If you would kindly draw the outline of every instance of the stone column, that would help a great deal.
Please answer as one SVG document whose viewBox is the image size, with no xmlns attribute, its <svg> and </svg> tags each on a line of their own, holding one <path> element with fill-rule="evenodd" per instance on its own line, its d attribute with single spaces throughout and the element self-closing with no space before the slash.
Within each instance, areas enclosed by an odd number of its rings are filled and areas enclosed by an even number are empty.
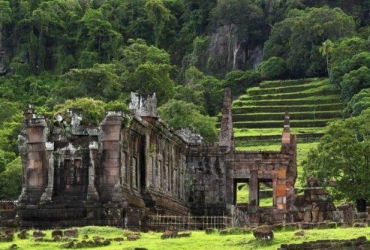
<svg viewBox="0 0 370 250">
<path fill-rule="evenodd" d="M 258 208 L 259 198 L 259 190 L 258 175 L 258 171 L 256 170 L 251 170 L 250 173 L 251 179 L 250 177 L 249 184 L 249 201 L 248 212 L 251 213 L 256 213 Z"/>
<path fill-rule="evenodd" d="M 121 185 L 121 154 L 122 150 L 121 146 L 121 132 L 123 117 L 122 112 L 107 112 L 107 114 L 100 126 L 100 130 L 99 137 L 101 142 L 99 152 L 101 155 L 100 167 L 99 184 L 98 188 L 99 190 L 99 198 L 101 202 L 106 203 L 113 201 L 113 197 L 117 198 L 117 190 Z"/>
<path fill-rule="evenodd" d="M 87 200 L 89 202 L 98 202 L 99 200 L 99 196 L 96 189 L 95 184 L 95 170 L 98 154 L 98 143 L 94 141 L 90 143 L 89 147 L 90 155 L 89 159 L 90 158 L 88 174 L 88 181 Z"/>
<path fill-rule="evenodd" d="M 48 162 L 45 144 L 48 132 L 47 124 L 44 117 L 26 114 L 25 125 L 21 132 L 20 141 L 20 149 L 22 160 L 24 175 L 22 193 L 18 199 L 19 203 L 28 204 L 37 204 L 39 201 L 47 186 L 48 180 Z"/>
<path fill-rule="evenodd" d="M 54 185 L 54 153 L 53 155 L 54 147 L 54 143 L 52 142 L 46 142 L 46 147 L 48 159 L 48 184 L 45 190 L 45 191 L 41 197 L 40 202 L 43 203 L 50 202 L 52 201 L 52 197 Z"/>
</svg>

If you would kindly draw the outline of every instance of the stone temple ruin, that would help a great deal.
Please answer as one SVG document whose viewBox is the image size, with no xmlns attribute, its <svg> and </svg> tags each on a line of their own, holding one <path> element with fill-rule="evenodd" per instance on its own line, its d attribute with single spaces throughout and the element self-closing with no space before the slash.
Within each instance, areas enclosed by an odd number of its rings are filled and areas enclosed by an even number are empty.
<svg viewBox="0 0 370 250">
<path fill-rule="evenodd" d="M 18 200 L 17 211 L 20 227 L 62 227 L 92 225 L 106 225 L 119 226 L 139 230 L 145 229 L 145 218 L 149 215 L 202 215 L 207 216 L 228 215 L 236 202 L 237 184 L 242 182 L 249 184 L 249 200 L 243 208 L 251 223 L 263 223 L 266 217 L 275 222 L 280 222 L 287 219 L 294 199 L 294 186 L 297 175 L 296 160 L 296 136 L 290 134 L 289 115 L 285 114 L 285 120 L 280 151 L 248 152 L 240 152 L 235 150 L 233 134 L 230 91 L 226 89 L 218 143 L 212 144 L 202 143 L 201 138 L 196 132 L 190 129 L 175 131 L 157 116 L 155 95 L 140 95 L 132 94 L 131 113 L 109 112 L 98 127 L 81 125 L 82 114 L 77 110 L 71 110 L 67 117 L 58 116 L 54 122 L 35 114 L 32 105 L 25 112 L 25 119 L 19 138 L 19 149 L 23 166 L 23 190 Z M 264 208 L 259 207 L 260 186 L 264 182 L 272 188 L 272 207 Z"/>
</svg>

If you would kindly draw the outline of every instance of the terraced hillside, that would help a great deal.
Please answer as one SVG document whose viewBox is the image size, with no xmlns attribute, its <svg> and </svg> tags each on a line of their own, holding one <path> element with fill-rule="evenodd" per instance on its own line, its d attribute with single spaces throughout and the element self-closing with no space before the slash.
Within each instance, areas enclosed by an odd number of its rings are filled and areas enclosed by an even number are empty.
<svg viewBox="0 0 370 250">
<path fill-rule="evenodd" d="M 342 109 L 340 101 L 340 92 L 325 79 L 307 79 L 305 80 L 269 81 L 263 82 L 257 87 L 248 89 L 247 94 L 234 101 L 232 109 L 233 115 L 233 123 L 237 147 L 246 147 L 256 145 L 280 145 L 285 111 L 290 112 L 291 132 L 297 134 L 298 142 L 309 142 L 316 141 L 322 136 L 324 128 L 329 121 L 340 118 Z"/>
</svg>

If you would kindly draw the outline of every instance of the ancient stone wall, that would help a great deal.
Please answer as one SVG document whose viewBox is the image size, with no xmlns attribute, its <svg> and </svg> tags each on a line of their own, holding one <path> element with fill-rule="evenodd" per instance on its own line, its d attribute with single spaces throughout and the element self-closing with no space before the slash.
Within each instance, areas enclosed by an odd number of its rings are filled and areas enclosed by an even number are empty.
<svg viewBox="0 0 370 250">
<path fill-rule="evenodd" d="M 149 108 L 154 99 L 148 97 L 144 100 L 140 99 L 139 113 L 148 116 L 139 116 L 134 112 L 131 116 L 120 112 L 108 112 L 100 126 L 92 127 L 81 124 L 83 114 L 77 111 L 73 111 L 57 116 L 54 125 L 46 118 L 34 114 L 31 105 L 27 111 L 20 137 L 19 146 L 23 165 L 24 179 L 22 193 L 19 198 L 18 212 L 21 226 L 43 227 L 85 225 L 90 224 L 124 226 L 134 229 L 140 229 L 147 213 L 162 213 L 189 214 L 185 198 L 186 162 L 187 142 L 181 136 L 177 135 L 155 116 L 149 116 L 156 108 Z M 141 111 L 140 107 L 145 107 L 146 112 Z M 144 101 L 150 99 L 150 104 Z"/>
<path fill-rule="evenodd" d="M 155 95 L 140 96 L 133 93 L 130 108 L 130 115 L 119 112 L 108 112 L 99 126 L 87 126 L 82 123 L 83 114 L 77 110 L 70 110 L 65 114 L 57 114 L 52 121 L 34 113 L 31 105 L 25 112 L 25 119 L 19 138 L 19 149 L 22 160 L 24 177 L 22 193 L 19 198 L 19 205 L 17 209 L 21 226 L 28 227 L 77 226 L 93 224 L 121 226 L 133 229 L 145 229 L 145 216 L 158 214 L 177 215 L 186 215 L 190 212 L 194 215 L 230 215 L 231 207 L 236 204 L 236 183 L 241 180 L 248 182 L 250 192 L 247 210 L 252 222 L 258 223 L 265 221 L 265 215 L 271 213 L 274 221 L 281 221 L 284 214 L 290 206 L 296 177 L 296 137 L 290 134 L 289 125 L 289 115 L 286 113 L 281 150 L 276 152 L 235 152 L 231 108 L 231 93 L 226 89 L 219 141 L 214 144 L 204 144 L 200 135 L 192 129 L 175 131 L 157 116 Z M 273 207 L 261 211 L 259 207 L 259 186 L 262 181 L 273 188 Z"/>
</svg>

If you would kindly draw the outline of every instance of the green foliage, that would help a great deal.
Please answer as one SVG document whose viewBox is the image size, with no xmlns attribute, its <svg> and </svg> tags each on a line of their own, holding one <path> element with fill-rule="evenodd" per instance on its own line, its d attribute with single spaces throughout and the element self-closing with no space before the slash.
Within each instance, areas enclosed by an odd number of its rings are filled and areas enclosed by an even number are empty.
<svg viewBox="0 0 370 250">
<path fill-rule="evenodd" d="M 183 101 L 171 99 L 165 104 L 161 106 L 158 110 L 160 115 L 163 120 L 167 122 L 170 126 L 176 129 L 192 127 L 196 129 L 203 137 L 206 142 L 214 142 L 217 138 L 217 133 L 215 125 L 216 119 L 208 116 L 202 115 L 198 107 L 192 103 L 188 103 Z"/>
<path fill-rule="evenodd" d="M 313 176 L 317 178 L 321 186 L 329 186 L 332 180 L 336 182 L 335 187 L 333 191 L 336 196 L 341 198 L 345 198 L 352 201 L 362 199 L 366 200 L 370 193 L 367 185 L 370 181 L 369 154 L 370 156 L 370 133 L 368 125 L 370 121 L 370 110 L 365 110 L 360 116 L 351 118 L 344 120 L 340 120 L 330 123 L 326 129 L 325 134 L 321 139 L 317 148 L 311 150 L 303 164 L 304 169 L 303 178 Z"/>
<path fill-rule="evenodd" d="M 363 66 L 357 70 L 353 70 L 343 76 L 343 79 L 340 84 L 341 86 L 343 103 L 346 104 L 351 100 L 351 98 L 361 90 L 365 88 L 370 87 L 370 70 L 367 66 Z"/>
<path fill-rule="evenodd" d="M 3 46 L 3 44 L 2 39 L 3 41 L 2 35 L 3 25 L 11 21 L 11 9 L 8 1 L 1 0 L 0 3 L 0 50 Z"/>
<path fill-rule="evenodd" d="M 21 124 L 23 121 L 23 117 L 22 113 L 18 110 L 19 111 L 15 113 L 0 125 L 0 149 L 1 149 L 7 152 L 17 154 L 18 152 L 18 135 L 20 130 Z"/>
<path fill-rule="evenodd" d="M 361 114 L 361 112 L 369 108 L 370 108 L 370 88 L 366 88 L 368 89 L 363 89 L 357 94 L 355 94 L 347 104 L 346 108 L 344 110 L 344 115 L 347 117 L 353 116 L 357 116 Z"/>
<path fill-rule="evenodd" d="M 59 114 L 64 115 L 66 114 L 68 109 L 77 109 L 82 111 L 82 122 L 87 125 L 98 125 L 102 120 L 105 116 L 105 103 L 101 101 L 92 99 L 93 98 L 78 98 L 80 99 L 71 100 L 67 100 L 65 103 L 61 104 L 55 106 L 54 111 L 55 114 Z"/>
<path fill-rule="evenodd" d="M 197 69 L 196 67 L 192 66 L 185 73 L 186 85 L 180 85 L 176 87 L 175 99 L 178 99 L 194 103 L 194 104 L 204 108 L 204 113 L 214 117 L 219 111 L 222 105 L 223 95 L 223 89 L 221 81 L 211 76 L 206 75 L 202 72 Z"/>
<path fill-rule="evenodd" d="M 20 157 L 17 157 L 15 160 L 6 165 L 5 171 L 1 172 L 0 173 L 0 199 L 5 200 L 13 200 L 17 199 L 21 192 L 22 184 L 22 163 Z"/>
<path fill-rule="evenodd" d="M 244 93 L 245 93 L 246 89 L 247 89 L 256 85 L 262 81 L 261 75 L 258 71 L 252 70 L 243 71 L 239 70 L 233 70 L 226 75 L 222 83 L 223 87 L 226 88 L 230 88 L 231 92 L 233 96 L 238 96 Z"/>
<path fill-rule="evenodd" d="M 266 78 L 267 79 L 277 79 L 283 76 L 285 76 L 284 75 L 286 71 L 286 65 L 285 60 L 279 57 L 270 57 L 269 59 L 260 64 L 259 69 L 261 73 L 262 77 Z"/>
<path fill-rule="evenodd" d="M 67 83 L 70 87 L 70 92 L 60 94 L 65 96 L 67 94 L 69 98 L 75 98 L 79 96 L 88 96 L 94 98 L 106 100 L 112 100 L 117 99 L 122 88 L 120 85 L 115 64 L 94 64 L 93 68 L 79 69 L 73 69 L 64 75 L 65 79 L 69 81 Z"/>
<path fill-rule="evenodd" d="M 105 20 L 101 11 L 101 10 L 88 9 L 85 13 L 81 20 L 81 21 L 85 26 L 88 31 L 80 34 L 84 37 L 81 39 L 86 40 L 87 50 L 90 51 L 97 52 L 102 62 L 108 62 L 112 59 L 118 57 L 118 50 L 123 44 L 123 39 L 122 35 L 113 29 L 111 24 L 109 21 Z"/>
<path fill-rule="evenodd" d="M 176 20 L 171 14 L 171 13 L 165 6 L 162 0 L 148 0 L 144 7 L 145 10 L 147 14 L 148 18 L 153 25 L 153 28 L 155 36 L 155 40 L 154 44 L 155 46 L 159 46 L 159 42 L 162 37 L 162 34 L 166 24 L 171 20 Z"/>
<path fill-rule="evenodd" d="M 326 61 L 327 69 L 328 76 L 330 76 L 329 60 L 329 56 L 333 51 L 334 44 L 330 41 L 332 40 L 327 39 L 327 40 L 323 42 L 321 47 L 319 47 L 319 50 L 322 55 L 326 57 Z"/>
<path fill-rule="evenodd" d="M 123 86 L 124 90 L 128 92 L 132 91 L 142 93 L 155 92 L 159 101 L 159 104 L 163 104 L 173 96 L 174 92 L 174 81 L 170 78 L 170 74 L 172 67 L 169 62 L 169 54 L 164 51 L 153 46 L 149 46 L 141 39 L 137 40 L 130 40 L 130 45 L 126 47 L 121 51 L 122 55 L 122 59 L 118 63 L 118 67 L 121 73 L 120 77 L 120 81 L 126 84 Z"/>
<path fill-rule="evenodd" d="M 120 101 L 116 100 L 114 101 L 108 102 L 105 106 L 105 110 L 108 111 L 118 111 L 127 112 L 129 111 L 128 106 L 124 103 Z"/>
<path fill-rule="evenodd" d="M 349 37 L 340 41 L 339 43 L 335 44 L 335 48 L 331 53 L 330 62 L 333 68 L 334 67 L 341 65 L 340 64 L 346 60 L 351 58 L 355 55 L 361 52 L 367 51 L 370 47 L 369 48 L 369 43 L 367 40 L 357 37 Z"/>
<path fill-rule="evenodd" d="M 265 45 L 263 55 L 265 59 L 275 56 L 283 58 L 287 64 L 287 68 L 290 72 L 292 76 L 305 76 L 324 75 L 325 70 L 324 61 L 320 55 L 318 47 L 328 39 L 335 41 L 348 36 L 352 36 L 355 31 L 355 24 L 352 17 L 345 14 L 341 9 L 337 8 L 332 9 L 328 7 L 320 8 L 308 8 L 304 10 L 291 10 L 284 20 L 274 25 L 271 31 L 271 35 Z"/>
</svg>

